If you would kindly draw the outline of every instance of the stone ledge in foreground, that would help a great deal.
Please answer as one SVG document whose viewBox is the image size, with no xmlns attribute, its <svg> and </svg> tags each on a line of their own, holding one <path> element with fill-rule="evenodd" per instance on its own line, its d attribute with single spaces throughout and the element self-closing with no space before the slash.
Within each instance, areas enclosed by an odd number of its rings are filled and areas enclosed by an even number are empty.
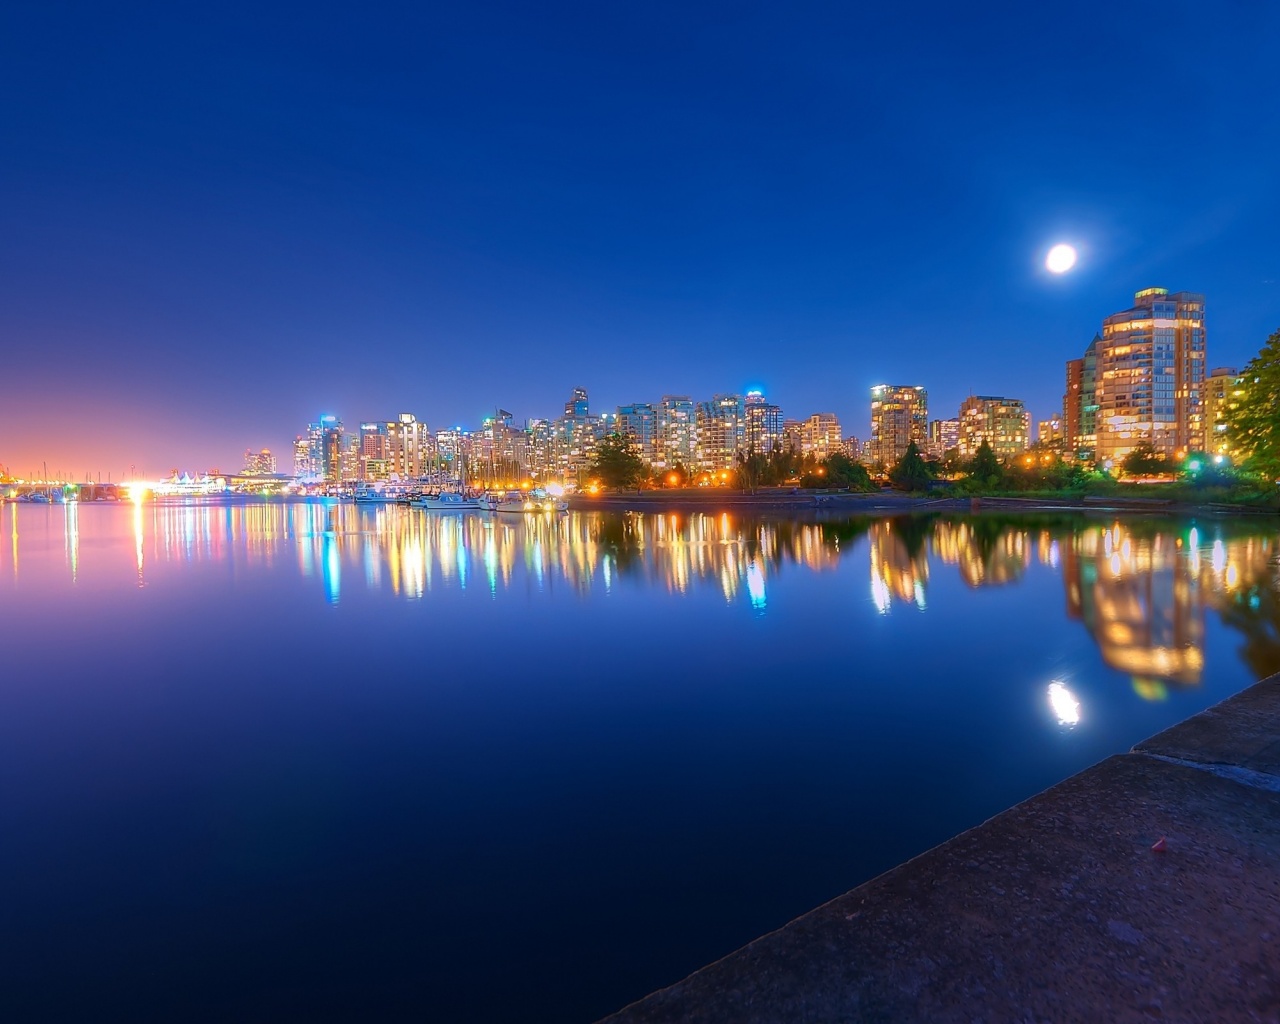
<svg viewBox="0 0 1280 1024">
<path fill-rule="evenodd" d="M 842 896 L 687 978 L 606 1018 L 608 1024 L 902 1021 L 1280 1021 L 1280 792 L 1249 783 L 1277 767 L 1270 738 L 1280 738 L 1280 677 L 1274 677 L 1140 745 L 1139 751 L 1110 758 Z M 1242 761 L 1244 780 L 1224 776 L 1218 769 Z M 1163 836 L 1165 852 L 1150 849 Z"/>
</svg>

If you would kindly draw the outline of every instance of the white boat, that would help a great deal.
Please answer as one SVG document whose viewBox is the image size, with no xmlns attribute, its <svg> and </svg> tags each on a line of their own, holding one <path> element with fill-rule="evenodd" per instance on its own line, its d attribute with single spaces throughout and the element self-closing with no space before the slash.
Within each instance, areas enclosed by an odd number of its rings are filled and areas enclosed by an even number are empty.
<svg viewBox="0 0 1280 1024">
<path fill-rule="evenodd" d="M 410 502 L 413 506 L 429 511 L 479 511 L 483 507 L 479 498 L 466 496 L 460 492 L 448 491 L 433 496 L 425 495 Z"/>
<path fill-rule="evenodd" d="M 357 504 L 395 504 L 398 496 L 370 488 L 362 487 L 355 490 L 353 498 Z"/>
<path fill-rule="evenodd" d="M 549 497 L 539 497 L 533 494 L 521 496 L 510 496 L 497 502 L 494 510 L 499 513 L 520 514 L 559 513 L 566 512 L 568 508 L 567 502 L 559 501 Z"/>
</svg>

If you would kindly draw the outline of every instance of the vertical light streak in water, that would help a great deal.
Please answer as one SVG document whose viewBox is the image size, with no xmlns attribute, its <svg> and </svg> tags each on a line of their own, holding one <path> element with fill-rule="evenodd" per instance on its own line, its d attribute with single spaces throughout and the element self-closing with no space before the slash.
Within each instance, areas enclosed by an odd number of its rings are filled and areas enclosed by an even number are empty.
<svg viewBox="0 0 1280 1024">
<path fill-rule="evenodd" d="M 891 600 L 888 586 L 882 576 L 879 556 L 874 543 L 870 549 L 870 583 L 872 600 L 879 613 L 883 615 L 889 611 Z"/>
<path fill-rule="evenodd" d="M 601 561 L 602 572 L 606 595 L 611 592 L 612 577 L 611 562 L 611 555 L 605 554 Z"/>
<path fill-rule="evenodd" d="M 133 521 L 134 528 L 137 586 L 141 587 L 145 585 L 144 572 L 144 538 L 143 515 L 141 497 L 134 498 Z"/>
<path fill-rule="evenodd" d="M 467 554 L 466 541 L 462 522 L 455 522 L 455 545 L 457 574 L 460 587 L 465 590 L 467 580 Z"/>
<path fill-rule="evenodd" d="M 753 559 L 748 565 L 746 571 L 746 583 L 751 604 L 754 609 L 763 610 L 766 603 L 766 588 L 765 579 L 762 567 L 758 559 Z"/>
<path fill-rule="evenodd" d="M 73 584 L 77 582 L 78 572 L 78 548 L 79 544 L 78 521 L 78 502 L 68 502 L 64 505 L 65 515 L 65 525 L 66 548 Z"/>
<path fill-rule="evenodd" d="M 491 596 L 496 596 L 496 587 L 497 551 L 491 528 L 486 534 L 484 550 L 484 559 Z"/>
<path fill-rule="evenodd" d="M 381 562 L 374 537 L 366 535 L 362 546 L 366 585 L 371 590 L 376 589 L 380 581 L 381 569 Z M 389 547 L 389 556 L 394 559 L 397 548 L 396 539 L 392 537 L 392 541 Z"/>
<path fill-rule="evenodd" d="M 11 520 L 12 552 L 12 573 L 15 581 L 17 580 L 19 564 L 19 543 L 18 520 L 18 509 L 16 504 L 10 506 Z"/>
<path fill-rule="evenodd" d="M 340 596 L 341 578 L 341 567 L 337 541 L 331 533 L 326 532 L 322 541 L 322 559 L 323 577 L 327 600 L 332 604 L 337 604 Z"/>
</svg>

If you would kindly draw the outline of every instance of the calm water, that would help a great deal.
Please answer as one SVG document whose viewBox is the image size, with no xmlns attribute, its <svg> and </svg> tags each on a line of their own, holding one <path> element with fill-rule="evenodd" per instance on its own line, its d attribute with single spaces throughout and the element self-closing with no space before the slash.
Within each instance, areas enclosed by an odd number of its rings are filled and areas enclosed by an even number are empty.
<svg viewBox="0 0 1280 1024">
<path fill-rule="evenodd" d="M 590 1021 L 1090 764 L 1280 669 L 1276 527 L 1269 521 L 942 518 L 810 519 L 585 514 L 542 520 L 427 515 L 412 509 L 278 503 L 0 508 L 0 606 L 5 624 L 0 719 L 0 1016 L 7 1019 Z"/>
</svg>

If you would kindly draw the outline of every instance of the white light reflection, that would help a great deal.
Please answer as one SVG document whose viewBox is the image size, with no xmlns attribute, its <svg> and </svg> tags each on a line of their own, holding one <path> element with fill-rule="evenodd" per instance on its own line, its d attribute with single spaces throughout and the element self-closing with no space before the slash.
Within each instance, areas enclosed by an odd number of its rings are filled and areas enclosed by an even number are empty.
<svg viewBox="0 0 1280 1024">
<path fill-rule="evenodd" d="M 1080 704 L 1072 692 L 1061 681 L 1054 681 L 1048 687 L 1048 698 L 1050 706 L 1060 725 L 1068 727 L 1073 727 L 1079 723 L 1081 717 L 1080 712 Z"/>
<path fill-rule="evenodd" d="M 891 598 L 888 586 L 880 576 L 873 575 L 870 582 L 872 599 L 880 615 L 887 614 L 891 602 Z"/>
<path fill-rule="evenodd" d="M 762 568 L 758 560 L 754 560 L 747 566 L 746 579 L 749 597 L 753 608 L 763 609 L 766 602 L 765 581 Z"/>
</svg>

